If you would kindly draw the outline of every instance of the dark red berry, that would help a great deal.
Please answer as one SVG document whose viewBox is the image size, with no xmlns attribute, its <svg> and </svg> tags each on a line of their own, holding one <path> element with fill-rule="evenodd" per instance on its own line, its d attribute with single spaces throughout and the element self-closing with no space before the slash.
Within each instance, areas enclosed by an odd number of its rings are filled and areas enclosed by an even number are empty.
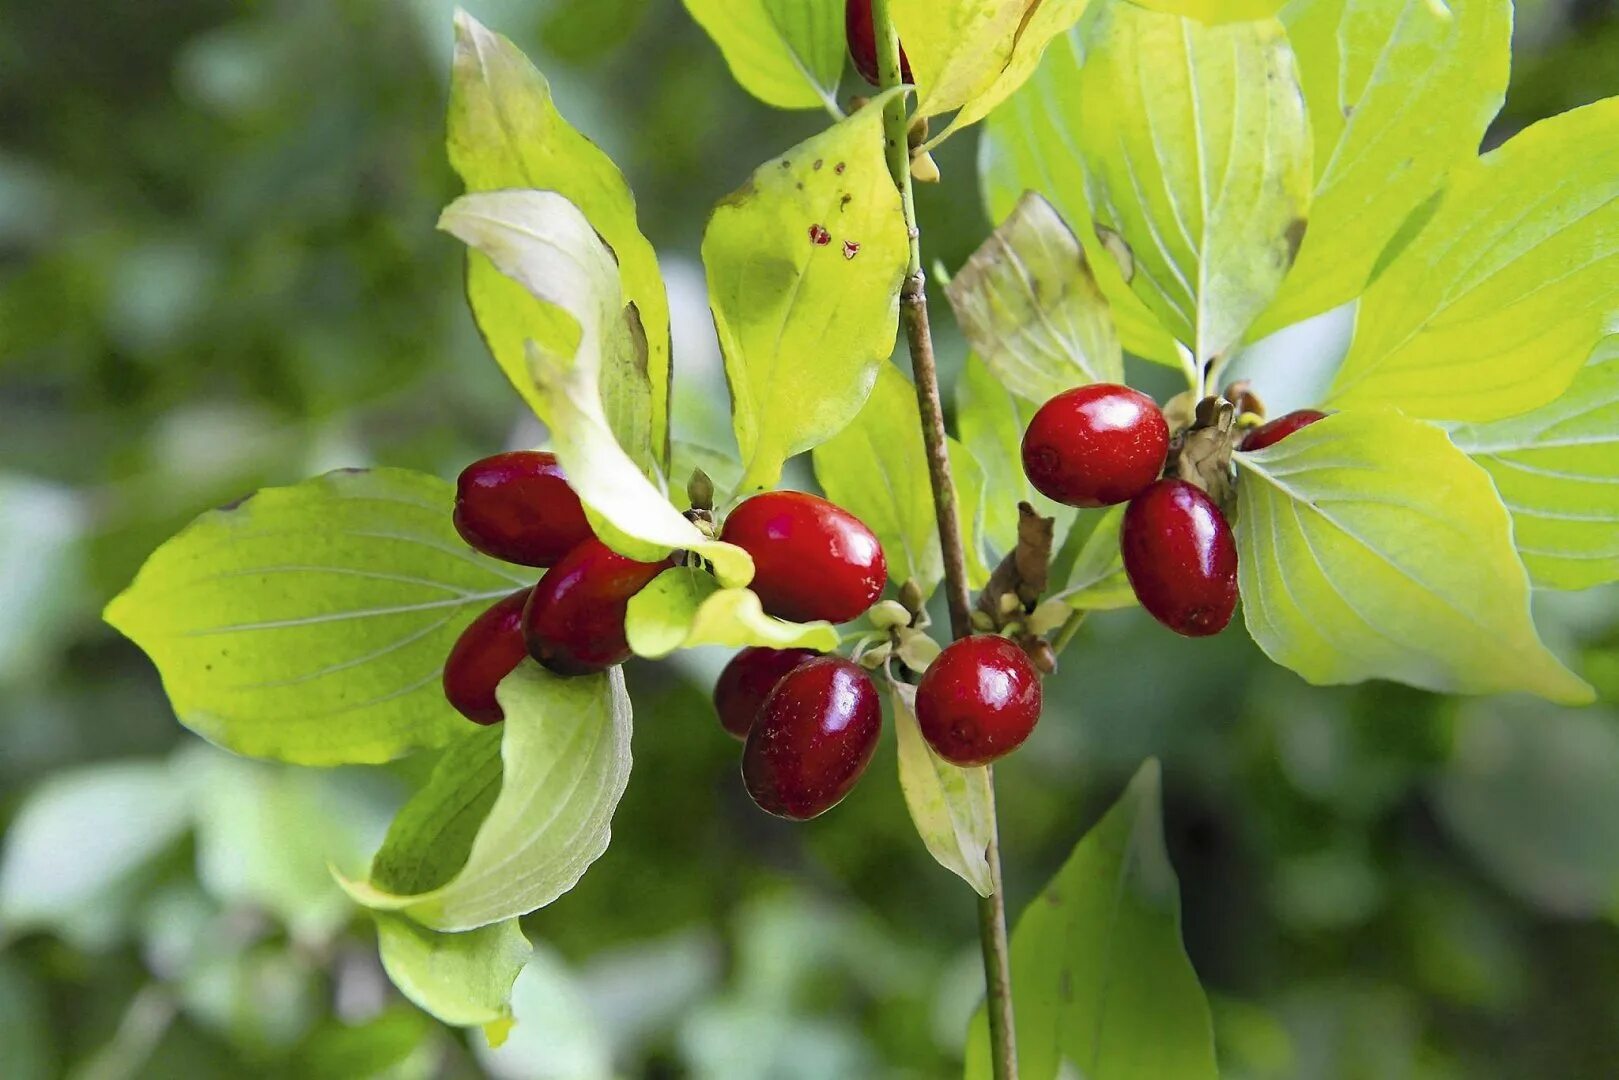
<svg viewBox="0 0 1619 1080">
<path fill-rule="evenodd" d="M 812 650 L 804 649 L 777 650 L 763 647 L 752 647 L 740 651 L 727 665 L 716 682 L 713 698 L 716 710 L 726 731 L 740 739 L 745 739 L 752 727 L 763 703 L 782 678 L 792 671 L 822 655 Z"/>
<path fill-rule="evenodd" d="M 876 746 L 881 726 L 881 707 L 877 691 L 866 671 L 845 659 L 829 656 L 801 665 L 783 678 L 765 702 L 746 740 L 741 771 L 749 794 L 762 809 L 779 817 L 806 821 L 833 807 L 848 794 L 867 766 Z"/>
<path fill-rule="evenodd" d="M 856 69 L 867 82 L 875 86 L 880 84 L 880 79 L 872 0 L 846 0 L 846 26 L 849 49 Z M 914 84 L 914 77 L 905 52 L 901 47 L 901 58 L 902 80 L 908 84 Z"/>
<path fill-rule="evenodd" d="M 1164 479 L 1155 483 L 1130 502 L 1122 522 L 1121 545 L 1125 570 L 1137 597 L 1148 612 L 1175 632 L 1190 637 L 1214 635 L 1227 627 L 1238 599 L 1236 547 L 1231 529 L 1217 505 L 1202 490 L 1180 479 Z"/>
<path fill-rule="evenodd" d="M 627 660 L 632 653 L 624 631 L 628 600 L 673 564 L 671 559 L 653 563 L 638 562 L 618 554 L 598 539 L 592 538 L 578 545 L 540 579 L 524 611 L 523 628 L 529 654 L 552 672 L 566 677 L 600 672 Z"/>
<path fill-rule="evenodd" d="M 523 611 L 532 589 L 524 588 L 499 601 L 486 610 L 465 629 L 453 646 L 444 665 L 442 680 L 445 697 L 453 707 L 475 723 L 489 725 L 502 721 L 504 716 L 496 698 L 497 686 L 527 655 L 522 626 Z"/>
<path fill-rule="evenodd" d="M 510 563 L 548 568 L 593 534 L 579 499 L 568 484 L 554 455 L 548 452 L 522 451 L 494 455 L 467 466 L 458 479 L 454 521 L 461 536 L 477 550 Z"/>
<path fill-rule="evenodd" d="M 1020 746 L 1030 736 L 1041 714 L 1042 698 L 1040 678 L 1021 647 L 1005 637 L 985 634 L 964 638 L 946 647 L 927 669 L 916 692 L 916 717 L 923 736 L 940 757 L 963 768 L 989 764 Z"/>
<path fill-rule="evenodd" d="M 727 518 L 720 538 L 750 552 L 757 572 L 751 585 L 768 613 L 787 620 L 846 622 L 864 613 L 881 595 L 887 576 L 886 560 L 877 538 L 859 519 L 822 498 L 800 492 L 782 491 L 760 494 L 744 501 Z"/>
<path fill-rule="evenodd" d="M 1298 431 L 1326 417 L 1328 413 L 1313 409 L 1303 409 L 1289 413 L 1250 431 L 1242 442 L 1240 449 L 1244 451 L 1255 451 L 1262 450 L 1279 442 Z"/>
<path fill-rule="evenodd" d="M 1150 397 L 1123 385 L 1091 384 L 1059 393 L 1040 408 L 1029 425 L 1021 445 L 1025 473 L 1032 485 L 1049 498 L 1072 507 L 1092 508 L 1129 501 L 1161 475 L 1168 452 L 1169 430 L 1162 412 Z"/>
</svg>

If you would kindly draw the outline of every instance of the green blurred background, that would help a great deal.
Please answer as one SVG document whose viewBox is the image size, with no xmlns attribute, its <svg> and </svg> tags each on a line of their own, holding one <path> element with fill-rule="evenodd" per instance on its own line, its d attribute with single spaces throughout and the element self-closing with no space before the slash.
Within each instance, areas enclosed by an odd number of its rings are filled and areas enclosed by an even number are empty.
<svg viewBox="0 0 1619 1080">
<path fill-rule="evenodd" d="M 330 884 L 325 860 L 363 858 L 421 767 L 317 772 L 243 762 L 210 749 L 175 724 L 151 666 L 97 616 L 153 547 L 202 508 L 339 465 L 396 464 L 453 476 L 468 460 L 540 437 L 480 345 L 459 295 L 462 249 L 431 226 L 456 187 L 441 150 L 452 6 L 439 0 L 163 0 L 162 4 L 0 2 L 0 827 L 0 1077 L 400 1076 L 825 1078 L 952 1075 L 979 987 L 971 896 L 928 858 L 906 819 L 887 745 L 854 797 L 815 825 L 791 828 L 754 811 L 736 778 L 737 750 L 707 714 L 706 689 L 724 656 L 629 670 L 637 704 L 636 769 L 607 853 L 576 890 L 523 922 L 539 952 L 517 986 L 518 1029 L 497 1054 L 403 1006 L 377 965 L 371 927 Z M 1619 594 L 1542 597 L 1547 637 L 1602 688 L 1606 705 L 1579 713 L 1516 700 L 1455 701 L 1385 684 L 1321 691 L 1266 663 L 1238 629 L 1210 642 L 1182 642 L 1132 611 L 1095 617 L 1070 653 L 1032 746 L 999 769 L 1007 885 L 1015 909 L 1032 896 L 1145 755 L 1165 760 L 1168 838 L 1182 885 L 1188 950 L 1214 1001 L 1224 1071 L 1232 1078 L 1619 1077 L 1619 724 Z M 676 0 L 483 0 L 466 6 L 526 49 L 553 80 L 563 111 L 626 169 L 669 277 L 676 320 L 680 430 L 707 440 L 725 437 L 725 407 L 695 254 L 710 205 L 825 118 L 771 112 L 746 98 Z M 1619 10 L 1610 2 L 1539 0 L 1520 5 L 1514 81 L 1494 142 L 1526 122 L 1619 91 Z M 957 266 L 989 228 L 976 200 L 970 137 L 941 155 L 946 181 L 921 196 L 929 260 Z"/>
</svg>

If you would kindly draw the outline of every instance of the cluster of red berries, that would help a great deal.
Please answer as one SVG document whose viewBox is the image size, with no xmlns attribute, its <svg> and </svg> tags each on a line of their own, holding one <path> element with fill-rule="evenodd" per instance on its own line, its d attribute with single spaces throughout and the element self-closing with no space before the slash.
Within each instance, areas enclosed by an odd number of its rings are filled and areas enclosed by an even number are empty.
<svg viewBox="0 0 1619 1080">
<path fill-rule="evenodd" d="M 1228 625 L 1237 603 L 1237 553 L 1232 529 L 1218 504 L 1199 486 L 1184 478 L 1164 476 L 1172 442 L 1166 417 L 1151 398 L 1126 386 L 1094 383 L 1063 392 L 1041 406 L 1028 427 L 1022 445 L 1023 469 L 1034 488 L 1055 501 L 1082 509 L 1128 503 L 1121 529 L 1121 547 L 1126 574 L 1142 606 L 1165 626 L 1192 638 L 1217 634 Z M 1268 447 L 1325 415 L 1305 409 L 1250 431 L 1240 449 L 1253 452 Z"/>
</svg>

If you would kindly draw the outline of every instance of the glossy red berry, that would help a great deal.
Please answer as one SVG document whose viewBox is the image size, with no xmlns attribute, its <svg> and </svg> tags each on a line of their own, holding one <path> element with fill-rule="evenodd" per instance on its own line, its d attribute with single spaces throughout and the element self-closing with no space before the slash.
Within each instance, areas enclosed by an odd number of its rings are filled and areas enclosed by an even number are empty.
<svg viewBox="0 0 1619 1080">
<path fill-rule="evenodd" d="M 1040 408 L 1029 425 L 1022 442 L 1022 459 L 1027 478 L 1038 491 L 1055 501 L 1075 507 L 1092 508 L 1127 502 L 1159 477 L 1163 470 L 1169 447 L 1169 430 L 1162 412 L 1149 396 L 1117 384 L 1091 384 L 1059 393 Z"/>
<path fill-rule="evenodd" d="M 827 811 L 847 795 L 868 765 L 876 746 L 881 726 L 881 708 L 877 690 L 865 670 L 842 658 L 829 656 L 806 663 L 786 675 L 767 698 L 746 740 L 741 771 L 749 794 L 762 809 L 776 816 L 805 821 Z"/>
<path fill-rule="evenodd" d="M 988 764 L 1018 748 L 1031 734 L 1041 714 L 1042 694 L 1039 676 L 1021 648 L 1006 637 L 985 634 L 964 638 L 946 647 L 925 672 L 916 692 L 916 717 L 923 736 L 939 757 L 964 768 Z"/>
<path fill-rule="evenodd" d="M 823 655 L 808 649 L 777 650 L 763 647 L 751 647 L 741 651 L 727 664 L 716 683 L 713 696 L 715 708 L 726 731 L 740 739 L 745 739 L 752 727 L 762 705 L 784 676 L 801 666 Z"/>
<path fill-rule="evenodd" d="M 875 86 L 880 84 L 880 80 L 872 0 L 846 0 L 846 21 L 847 37 L 850 53 L 857 70 L 867 82 Z M 901 54 L 902 79 L 906 83 L 914 84 L 914 79 L 908 59 L 902 47 Z"/>
<path fill-rule="evenodd" d="M 523 611 L 532 589 L 524 588 L 495 603 L 470 624 L 457 639 L 445 662 L 442 678 L 444 694 L 451 705 L 473 722 L 484 725 L 496 724 L 505 718 L 494 693 L 499 684 L 527 655 L 522 626 Z"/>
<path fill-rule="evenodd" d="M 454 516 L 455 526 L 465 541 L 483 553 L 510 563 L 548 568 L 593 534 L 579 499 L 568 484 L 554 455 L 548 452 L 520 451 L 494 455 L 471 464 L 459 475 Z"/>
<path fill-rule="evenodd" d="M 1255 451 L 1262 450 L 1279 442 L 1305 427 L 1325 418 L 1328 414 L 1320 410 L 1304 409 L 1289 413 L 1250 431 L 1239 448 L 1244 451 Z"/>
<path fill-rule="evenodd" d="M 1175 632 L 1191 637 L 1214 635 L 1227 627 L 1238 599 L 1237 554 L 1232 530 L 1217 505 L 1202 490 L 1180 479 L 1164 479 L 1155 483 L 1130 502 L 1122 522 L 1121 545 L 1125 570 L 1137 597 L 1148 612 Z"/>
<path fill-rule="evenodd" d="M 860 616 L 880 597 L 887 578 L 886 558 L 876 537 L 859 519 L 826 500 L 803 492 L 781 491 L 759 494 L 741 503 L 726 519 L 720 538 L 749 552 L 757 570 L 751 585 L 768 613 L 787 620 L 845 622 Z"/>
<path fill-rule="evenodd" d="M 571 676 L 595 673 L 626 661 L 632 653 L 624 630 L 628 601 L 673 562 L 642 563 L 622 556 L 594 537 L 577 546 L 543 576 L 536 586 L 523 614 L 523 629 L 529 655 L 558 675 Z"/>
</svg>

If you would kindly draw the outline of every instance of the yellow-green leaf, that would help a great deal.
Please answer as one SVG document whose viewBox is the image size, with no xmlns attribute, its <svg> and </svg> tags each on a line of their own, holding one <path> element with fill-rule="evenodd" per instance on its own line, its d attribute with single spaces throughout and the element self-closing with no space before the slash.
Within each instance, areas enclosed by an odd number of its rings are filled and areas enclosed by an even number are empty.
<svg viewBox="0 0 1619 1080">
<path fill-rule="evenodd" d="M 917 114 L 926 117 L 955 111 L 974 99 L 989 93 L 1012 61 L 1018 40 L 1038 0 L 889 0 L 889 7 L 916 81 L 918 100 Z"/>
<path fill-rule="evenodd" d="M 746 588 L 723 589 L 707 571 L 679 566 L 665 572 L 629 601 L 625 630 L 632 649 L 641 656 L 657 660 L 680 649 L 709 645 L 740 647 L 759 646 L 777 649 L 806 648 L 828 653 L 837 650 L 841 639 L 835 627 L 828 622 L 794 623 L 766 615 L 757 594 Z"/>
<path fill-rule="evenodd" d="M 855 115 L 761 167 L 747 185 L 720 204 L 709 223 L 702 246 L 711 302 L 733 398 L 733 419 L 745 471 L 743 492 L 773 487 L 787 458 L 816 446 L 842 429 L 860 411 L 881 363 L 893 350 L 897 329 L 899 287 L 907 260 L 908 240 L 898 194 L 885 164 L 881 109 L 886 98 L 879 98 Z"/>
<path fill-rule="evenodd" d="M 1123 357 L 1106 298 L 1102 294 L 1082 246 L 1049 202 L 1036 193 L 1028 193 L 949 283 L 946 292 L 967 341 L 1009 391 L 1028 400 L 1041 403 L 1067 389 L 1089 382 L 1123 382 Z"/>
<path fill-rule="evenodd" d="M 375 860 L 369 880 L 340 882 L 357 901 L 375 910 L 399 912 L 432 929 L 451 932 L 471 930 L 534 911 L 568 891 L 607 847 L 612 816 L 625 789 L 630 769 L 631 709 L 621 670 L 575 678 L 559 677 L 526 660 L 499 687 L 496 695 L 506 717 L 500 729 L 500 766 L 498 775 L 485 755 L 487 740 L 480 740 L 464 752 L 452 747 L 426 787 L 404 808 Z M 466 818 L 475 816 L 491 783 L 500 786 L 469 845 L 464 845 Z M 431 886 L 420 891 L 394 891 L 406 885 Z"/>
<path fill-rule="evenodd" d="M 1122 3 L 1107 8 L 1090 39 L 1090 52 L 1080 73 L 1077 137 L 1085 162 L 1096 221 L 1122 236 L 1133 251 L 1135 291 L 1201 363 L 1229 352 L 1276 295 L 1304 236 L 1312 183 L 1310 130 L 1286 32 L 1274 18 L 1215 26 Z"/>
<path fill-rule="evenodd" d="M 1448 6 L 1426 0 L 1295 0 L 1282 13 L 1295 52 L 1312 124 L 1316 183 L 1309 228 L 1295 266 L 1273 304 L 1250 333 L 1256 338 L 1330 309 L 1359 295 L 1370 281 L 1379 257 L 1402 226 L 1441 186 L 1448 170 L 1475 157 L 1486 129 L 1503 102 L 1508 76 L 1512 10 L 1509 0 L 1457 0 Z"/>
<path fill-rule="evenodd" d="M 1210 24 L 1255 20 L 1274 16 L 1283 8 L 1285 0 L 1128 0 L 1139 6 L 1157 11 L 1186 17 Z"/>
<path fill-rule="evenodd" d="M 991 220 L 1004 221 L 1027 191 L 1037 191 L 1056 207 L 1083 245 L 1099 286 L 1109 302 L 1123 347 L 1134 355 L 1176 368 L 1182 364 L 1173 338 L 1127 283 L 1133 275 L 1133 258 L 1126 260 L 1130 272 L 1105 247 L 1093 227 L 1083 163 L 1076 145 L 1079 126 L 1079 72 L 1084 54 L 1082 25 L 1052 40 L 1032 78 L 991 115 L 982 133 L 979 160 L 982 186 Z M 1122 254 L 1123 240 L 1115 239 L 1115 247 Z"/>
<path fill-rule="evenodd" d="M 1567 389 L 1604 333 L 1615 329 L 1619 322 L 1619 98 L 1613 98 L 1536 123 L 1495 151 L 1452 172 L 1444 196 L 1430 222 L 1371 287 L 1360 304 L 1354 341 L 1333 385 L 1330 400 L 1336 406 L 1386 403 L 1428 419 L 1481 422 L 1517 415 L 1551 402 Z"/>
<path fill-rule="evenodd" d="M 489 256 L 493 264 L 539 299 L 570 315 L 578 328 L 576 353 L 552 353 L 541 342 L 528 342 L 530 378 L 546 409 L 556 454 L 602 540 L 629 557 L 656 562 L 678 548 L 703 552 L 726 585 L 743 585 L 752 578 L 752 561 L 742 549 L 707 538 L 676 508 L 619 441 L 616 430 L 633 424 L 634 410 L 609 412 L 604 387 L 611 372 L 635 367 L 643 338 L 632 308 L 624 308 L 612 266 L 612 256 L 578 208 L 555 192 L 505 191 L 464 196 L 444 211 L 439 226 Z"/>
<path fill-rule="evenodd" d="M 1452 440 L 1490 473 L 1513 518 L 1514 540 L 1536 586 L 1561 589 L 1582 589 L 1619 580 L 1619 336 L 1609 336 L 1597 350 L 1566 393 L 1552 403 L 1522 416 L 1452 430 Z"/>
<path fill-rule="evenodd" d="M 460 633 L 483 609 L 534 579 L 469 549 L 452 526 L 454 487 L 439 478 L 400 470 L 339 471 L 292 487 L 267 489 L 234 507 L 205 513 L 151 555 L 131 586 L 109 604 L 104 618 L 153 658 L 178 719 L 200 735 L 237 753 L 313 765 L 383 762 L 420 748 L 443 746 L 465 730 L 466 722 L 445 702 L 440 684 L 443 661 Z"/>
<path fill-rule="evenodd" d="M 414 1004 L 449 1025 L 494 1027 L 498 1032 L 511 1020 L 511 989 L 533 950 L 514 917 L 473 931 L 452 934 L 434 931 L 398 914 L 375 912 L 381 962 L 392 983 Z"/>
<path fill-rule="evenodd" d="M 1592 691 L 1541 644 L 1530 616 L 1528 578 L 1513 547 L 1510 519 L 1487 474 L 1453 445 L 1439 427 L 1390 411 L 1344 412 L 1327 417 L 1261 452 L 1239 454 L 1239 511 L 1236 525 L 1240 586 L 1247 625 L 1255 640 L 1272 659 L 1319 685 L 1388 678 L 1439 692 L 1476 693 L 1527 691 L 1567 704 L 1588 701 Z"/>
<path fill-rule="evenodd" d="M 908 810 L 924 845 L 938 864 L 960 877 L 981 896 L 991 896 L 996 888 L 986 854 L 996 830 L 995 808 L 989 770 L 985 767 L 962 769 L 939 758 L 926 743 L 915 716 L 915 687 L 904 683 L 888 682 L 897 739 L 899 780 Z"/>
<path fill-rule="evenodd" d="M 668 303 L 654 250 L 639 230 L 634 199 L 620 171 L 600 149 L 567 123 L 556 109 L 547 80 L 509 40 L 491 32 L 464 11 L 457 13 L 447 144 L 450 160 L 470 192 L 528 188 L 557 191 L 577 205 L 615 253 L 624 297 L 637 308 L 647 343 L 646 370 L 650 393 L 650 442 L 658 461 L 667 462 L 670 367 Z M 566 328 L 553 310 L 533 300 L 476 254 L 469 261 L 468 296 L 480 328 L 495 358 L 517 389 L 545 420 L 544 404 L 532 388 L 525 356 L 525 341 L 533 337 L 552 349 L 566 345 Z"/>
<path fill-rule="evenodd" d="M 846 63 L 844 0 L 685 0 L 686 9 L 718 45 L 736 81 L 748 92 L 768 104 L 783 109 L 836 108 L 836 91 Z"/>
</svg>

